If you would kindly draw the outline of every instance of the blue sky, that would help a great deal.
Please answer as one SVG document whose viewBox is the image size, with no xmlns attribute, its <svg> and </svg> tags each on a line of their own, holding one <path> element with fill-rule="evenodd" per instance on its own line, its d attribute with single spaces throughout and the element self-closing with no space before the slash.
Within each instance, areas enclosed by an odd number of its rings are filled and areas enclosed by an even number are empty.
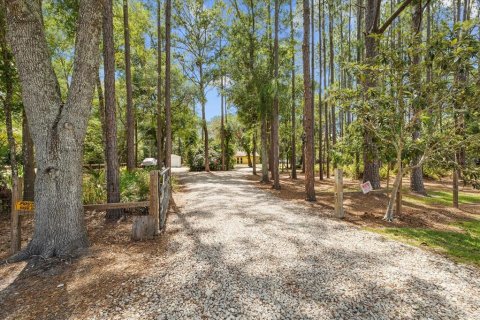
<svg viewBox="0 0 480 320">
<path fill-rule="evenodd" d="M 207 121 L 211 120 L 213 117 L 218 116 L 221 114 L 220 103 L 221 105 L 221 99 L 217 88 L 213 87 L 209 88 L 206 96 L 207 100 L 206 106 L 205 108 Z M 200 104 L 197 104 L 197 114 L 201 115 L 201 108 Z"/>
</svg>

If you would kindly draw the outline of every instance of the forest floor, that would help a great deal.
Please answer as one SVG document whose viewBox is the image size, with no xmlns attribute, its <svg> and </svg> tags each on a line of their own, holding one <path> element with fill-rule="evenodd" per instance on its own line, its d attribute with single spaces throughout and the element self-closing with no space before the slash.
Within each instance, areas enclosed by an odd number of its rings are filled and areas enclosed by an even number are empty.
<svg viewBox="0 0 480 320">
<path fill-rule="evenodd" d="M 105 225 L 103 213 L 87 213 L 86 217 L 91 245 L 89 252 L 80 258 L 62 261 L 52 260 L 0 265 L 0 319 L 235 319 L 326 319 L 341 318 L 384 319 L 476 319 L 480 304 L 480 271 L 475 267 L 457 263 L 440 255 L 389 239 L 380 234 L 362 230 L 362 226 L 376 226 L 369 222 L 362 223 L 363 213 L 356 220 L 348 215 L 346 223 L 335 219 L 327 203 L 307 203 L 301 199 L 284 198 L 280 195 L 289 188 L 285 178 L 282 191 L 273 191 L 252 181 L 251 173 L 245 169 L 228 172 L 179 174 L 180 189 L 174 195 L 174 204 L 168 219 L 166 233 L 154 240 L 145 242 L 130 242 L 131 217 L 115 225 Z M 0 260 L 8 255 L 9 222 L 3 217 L 0 221 Z M 31 235 L 32 221 L 28 219 L 23 224 L 24 246 Z M 364 212 L 373 211 L 367 206 Z"/>
</svg>

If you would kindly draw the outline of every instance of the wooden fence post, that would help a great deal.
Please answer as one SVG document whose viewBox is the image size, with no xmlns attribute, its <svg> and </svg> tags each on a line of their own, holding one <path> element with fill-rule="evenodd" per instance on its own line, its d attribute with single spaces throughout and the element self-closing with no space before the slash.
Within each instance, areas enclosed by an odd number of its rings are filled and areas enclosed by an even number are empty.
<svg viewBox="0 0 480 320">
<path fill-rule="evenodd" d="M 154 235 L 158 235 L 160 231 L 159 228 L 159 212 L 160 208 L 159 197 L 159 173 L 161 173 L 157 170 L 155 170 L 150 172 L 150 184 L 149 215 L 153 216 L 154 217 L 155 225 L 155 230 Z"/>
<path fill-rule="evenodd" d="M 21 178 L 15 177 L 12 182 L 12 187 L 11 210 L 11 253 L 14 254 L 19 251 L 20 251 L 21 247 L 21 218 L 16 208 L 16 203 L 22 199 L 22 195 L 23 185 Z"/>
<path fill-rule="evenodd" d="M 344 216 L 343 199 L 343 170 L 339 168 L 335 169 L 335 211 L 336 215 L 338 218 L 343 219 L 345 215 Z"/>
</svg>

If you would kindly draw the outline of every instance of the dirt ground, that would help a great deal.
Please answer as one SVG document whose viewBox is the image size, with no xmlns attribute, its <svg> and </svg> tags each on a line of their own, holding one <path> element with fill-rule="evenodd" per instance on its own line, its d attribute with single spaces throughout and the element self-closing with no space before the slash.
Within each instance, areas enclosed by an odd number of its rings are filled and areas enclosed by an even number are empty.
<svg viewBox="0 0 480 320">
<path fill-rule="evenodd" d="M 86 216 L 89 238 L 91 245 L 86 255 L 76 259 L 60 261 L 56 259 L 43 260 L 38 258 L 28 264 L 24 262 L 7 265 L 0 265 L 0 319 L 65 319 L 69 318 L 80 319 L 89 318 L 92 312 L 111 304 L 110 298 L 107 294 L 111 290 L 120 288 L 127 291 L 131 288 L 124 287 L 126 280 L 143 275 L 147 269 L 146 263 L 154 256 L 158 257 L 162 254 L 168 237 L 159 237 L 147 242 L 132 242 L 130 238 L 133 217 L 131 216 L 114 225 L 105 225 L 104 220 L 104 213 L 96 213 L 88 212 Z M 0 220 L 0 262 L 9 256 L 10 235 L 9 222 L 8 217 L 2 216 Z M 22 248 L 26 245 L 32 234 L 32 218 L 24 218 L 22 225 Z"/>
<path fill-rule="evenodd" d="M 451 223 L 457 221 L 469 220 L 475 217 L 480 217 L 480 206 L 462 206 L 458 209 L 441 205 L 430 205 L 404 198 L 407 195 L 412 195 L 408 189 L 409 182 L 407 177 L 403 181 L 403 191 L 404 195 L 401 215 L 396 215 L 393 223 L 386 222 L 382 219 L 388 204 L 390 192 L 374 192 L 364 195 L 360 190 L 359 181 L 344 178 L 344 199 L 345 221 L 359 226 L 376 228 L 381 227 L 414 227 L 429 228 L 441 230 L 457 230 Z M 273 190 L 270 184 L 257 184 L 257 187 L 272 193 L 283 199 L 305 202 L 304 174 L 298 173 L 298 180 L 292 180 L 287 172 L 280 175 L 281 183 L 281 190 Z M 317 200 L 309 205 L 314 207 L 331 209 L 333 216 L 334 204 L 334 177 L 321 181 L 316 176 L 315 187 Z M 426 190 L 432 189 L 450 191 L 451 189 L 449 181 L 425 181 Z M 480 192 L 466 186 L 461 192 L 478 193 L 480 201 Z M 249 179 L 258 180 L 258 176 L 251 175 Z M 386 181 L 382 181 L 382 188 L 386 188 Z M 394 183 L 392 178 L 390 186 Z"/>
</svg>

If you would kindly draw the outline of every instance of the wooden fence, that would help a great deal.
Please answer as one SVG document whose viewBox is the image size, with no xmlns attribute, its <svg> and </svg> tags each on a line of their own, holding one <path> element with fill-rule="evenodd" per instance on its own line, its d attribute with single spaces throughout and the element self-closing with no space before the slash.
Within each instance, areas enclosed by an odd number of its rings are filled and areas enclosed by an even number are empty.
<svg viewBox="0 0 480 320">
<path fill-rule="evenodd" d="M 150 172 L 150 185 L 149 200 L 140 202 L 116 203 L 94 204 L 84 205 L 84 211 L 104 211 L 112 209 L 125 209 L 149 207 L 149 216 L 136 216 L 132 228 L 132 239 L 137 240 L 150 239 L 155 235 L 159 235 L 165 230 L 167 214 L 171 195 L 171 171 L 169 167 L 162 171 L 156 170 Z M 23 187 L 22 179 L 20 178 L 13 183 L 11 213 L 11 252 L 13 254 L 21 250 L 21 217 L 25 215 L 34 215 L 34 203 L 29 201 L 22 201 L 23 197 L 22 191 Z"/>
</svg>

